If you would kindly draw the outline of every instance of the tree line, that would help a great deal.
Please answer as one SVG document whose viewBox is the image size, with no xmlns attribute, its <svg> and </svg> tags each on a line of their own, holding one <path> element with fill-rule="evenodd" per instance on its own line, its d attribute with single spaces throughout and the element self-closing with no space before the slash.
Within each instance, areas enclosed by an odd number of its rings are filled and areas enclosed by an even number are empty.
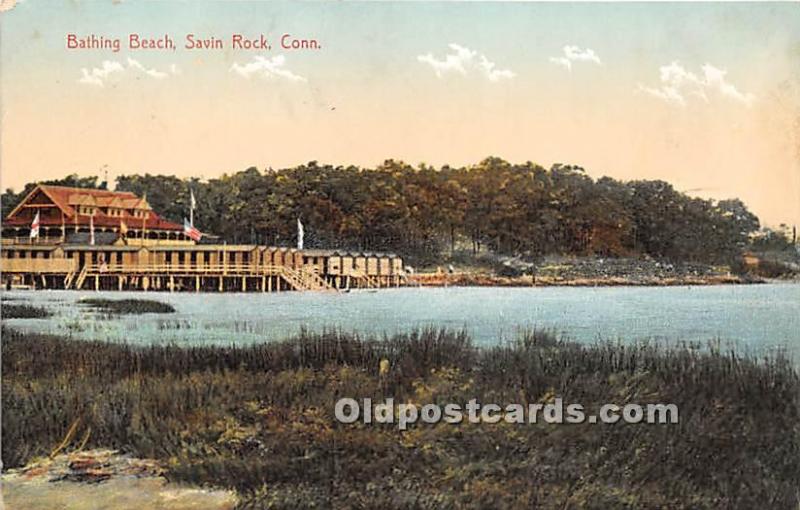
<svg viewBox="0 0 800 510">
<path fill-rule="evenodd" d="M 548 169 L 533 163 L 513 164 L 498 158 L 488 158 L 473 166 L 436 168 L 423 164 L 416 167 L 391 159 L 374 168 L 326 165 L 315 162 L 281 170 L 251 168 L 205 181 L 160 175 L 120 175 L 114 189 L 144 195 L 155 211 L 175 222 L 189 216 L 190 190 L 196 198 L 195 226 L 227 243 L 295 244 L 297 218 L 305 224 L 305 246 L 397 252 L 416 262 L 432 262 L 453 251 L 484 252 L 533 258 L 548 254 L 616 256 L 648 255 L 660 259 L 714 263 L 729 262 L 739 255 L 759 226 L 759 219 L 738 199 L 716 201 L 687 196 L 661 180 L 620 181 L 607 177 L 593 179 L 579 166 L 557 164 Z M 36 185 L 31 183 L 18 193 L 8 190 L 2 196 L 3 217 Z M 97 178 L 72 176 L 50 183 L 83 187 L 105 187 Z"/>
</svg>

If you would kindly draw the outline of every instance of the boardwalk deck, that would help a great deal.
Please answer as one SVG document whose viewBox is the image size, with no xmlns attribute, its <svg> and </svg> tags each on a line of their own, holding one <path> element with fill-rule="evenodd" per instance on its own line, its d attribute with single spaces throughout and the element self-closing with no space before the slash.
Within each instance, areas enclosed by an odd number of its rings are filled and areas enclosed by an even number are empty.
<svg viewBox="0 0 800 510">
<path fill-rule="evenodd" d="M 258 290 L 265 292 L 285 290 L 313 291 L 335 291 L 335 287 L 314 273 L 285 266 L 270 265 L 262 266 L 243 264 L 181 264 L 177 265 L 163 264 L 125 265 L 111 264 L 91 264 L 85 266 L 74 280 L 67 278 L 65 282 L 65 288 L 84 289 L 88 286 L 97 290 L 106 289 L 115 285 L 120 290 L 130 289 L 151 290 L 206 290 L 213 286 L 220 290 Z"/>
<path fill-rule="evenodd" d="M 406 279 L 401 264 L 379 264 L 378 259 L 387 255 L 357 254 L 364 261 L 359 268 L 341 268 L 339 253 L 316 250 L 306 252 L 290 249 L 242 245 L 153 247 L 113 246 L 27 246 L 19 244 L 4 249 L 2 254 L 4 282 L 6 286 L 27 285 L 33 288 L 100 290 L 234 291 L 238 292 L 327 291 L 355 288 L 378 288 L 403 285 Z"/>
</svg>

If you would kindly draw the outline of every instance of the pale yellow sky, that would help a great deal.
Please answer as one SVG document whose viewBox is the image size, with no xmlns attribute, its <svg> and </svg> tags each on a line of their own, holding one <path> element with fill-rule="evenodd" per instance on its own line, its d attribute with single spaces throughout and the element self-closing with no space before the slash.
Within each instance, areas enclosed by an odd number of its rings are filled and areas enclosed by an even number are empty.
<svg viewBox="0 0 800 510">
<path fill-rule="evenodd" d="M 566 6 L 509 4 L 486 6 L 427 4 L 352 4 L 335 7 L 319 4 L 158 4 L 110 6 L 91 3 L 47 13 L 57 19 L 41 21 L 42 10 L 25 1 L 1 19 L 2 111 L 1 186 L 19 188 L 29 181 L 56 178 L 72 173 L 91 175 L 107 164 L 111 175 L 149 172 L 208 178 L 254 166 L 278 168 L 312 161 L 373 166 L 390 157 L 414 163 L 463 165 L 494 155 L 515 162 L 582 164 L 594 178 L 606 175 L 621 179 L 663 179 L 692 194 L 716 198 L 741 197 L 766 224 L 800 223 L 800 40 L 800 15 L 790 4 L 736 6 L 614 5 L 583 4 Z M 120 35 L 148 27 L 152 33 L 169 33 L 180 43 L 188 30 L 225 38 L 234 31 L 264 32 L 275 38 L 286 32 L 311 34 L 324 46 L 321 50 L 254 52 L 186 50 L 143 52 L 65 49 L 65 33 Z"/>
</svg>

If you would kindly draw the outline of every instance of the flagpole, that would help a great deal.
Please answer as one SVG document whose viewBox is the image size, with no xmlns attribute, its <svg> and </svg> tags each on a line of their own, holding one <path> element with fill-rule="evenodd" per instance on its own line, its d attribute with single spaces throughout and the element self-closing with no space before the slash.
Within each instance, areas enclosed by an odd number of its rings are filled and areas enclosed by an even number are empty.
<svg viewBox="0 0 800 510">
<path fill-rule="evenodd" d="M 304 246 L 304 229 L 299 217 L 297 219 L 297 250 L 303 250 Z"/>
<path fill-rule="evenodd" d="M 40 232 L 40 214 L 38 209 L 31 224 L 31 227 L 29 236 L 31 244 L 38 244 L 38 240 Z"/>
<path fill-rule="evenodd" d="M 190 216 L 189 220 L 192 227 L 194 227 L 194 222 L 193 217 L 194 209 L 196 204 L 195 199 L 193 192 L 193 191 L 190 187 Z"/>
</svg>

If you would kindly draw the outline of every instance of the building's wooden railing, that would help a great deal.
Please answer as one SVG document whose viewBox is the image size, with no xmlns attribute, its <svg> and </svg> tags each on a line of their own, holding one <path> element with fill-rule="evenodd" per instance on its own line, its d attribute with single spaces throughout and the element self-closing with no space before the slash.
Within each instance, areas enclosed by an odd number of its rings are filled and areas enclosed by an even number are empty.
<svg viewBox="0 0 800 510">
<path fill-rule="evenodd" d="M 231 277 L 249 277 L 276 276 L 281 278 L 296 290 L 335 290 L 333 286 L 314 273 L 302 270 L 296 270 L 288 266 L 270 265 L 231 264 L 86 264 L 74 280 L 76 289 L 80 289 L 87 277 L 115 275 L 123 276 L 146 275 L 180 277 L 186 276 Z"/>
<path fill-rule="evenodd" d="M 206 273 L 216 275 L 220 274 L 233 276 L 242 275 L 247 276 L 278 275 L 285 266 L 228 263 L 206 264 L 177 263 L 173 264 L 168 263 L 152 264 L 87 264 L 89 273 L 124 274 L 142 274 L 155 273 L 171 275 L 202 275 Z"/>
<path fill-rule="evenodd" d="M 376 278 L 365 273 L 361 271 L 353 271 L 350 275 L 353 280 L 357 282 L 359 287 L 371 289 L 380 287 L 380 285 Z"/>
<path fill-rule="evenodd" d="M 68 273 L 77 269 L 77 262 L 71 259 L 65 258 L 26 258 L 22 259 L 14 258 L 2 258 L 2 272 L 7 273 Z"/>
<path fill-rule="evenodd" d="M 13 246 L 25 245 L 26 246 L 52 246 L 62 244 L 65 240 L 61 237 L 51 237 L 31 238 L 28 236 L 10 237 L 12 236 L 3 236 L 0 242 L 2 245 Z"/>
<path fill-rule="evenodd" d="M 65 238 L 60 236 L 32 238 L 28 236 L 3 236 L 0 242 L 2 246 L 26 247 L 29 246 L 53 246 L 65 244 Z M 189 239 L 179 239 L 171 238 L 167 239 L 130 237 L 125 243 L 118 245 L 120 246 L 149 247 L 172 246 L 192 246 L 197 243 Z"/>
</svg>

